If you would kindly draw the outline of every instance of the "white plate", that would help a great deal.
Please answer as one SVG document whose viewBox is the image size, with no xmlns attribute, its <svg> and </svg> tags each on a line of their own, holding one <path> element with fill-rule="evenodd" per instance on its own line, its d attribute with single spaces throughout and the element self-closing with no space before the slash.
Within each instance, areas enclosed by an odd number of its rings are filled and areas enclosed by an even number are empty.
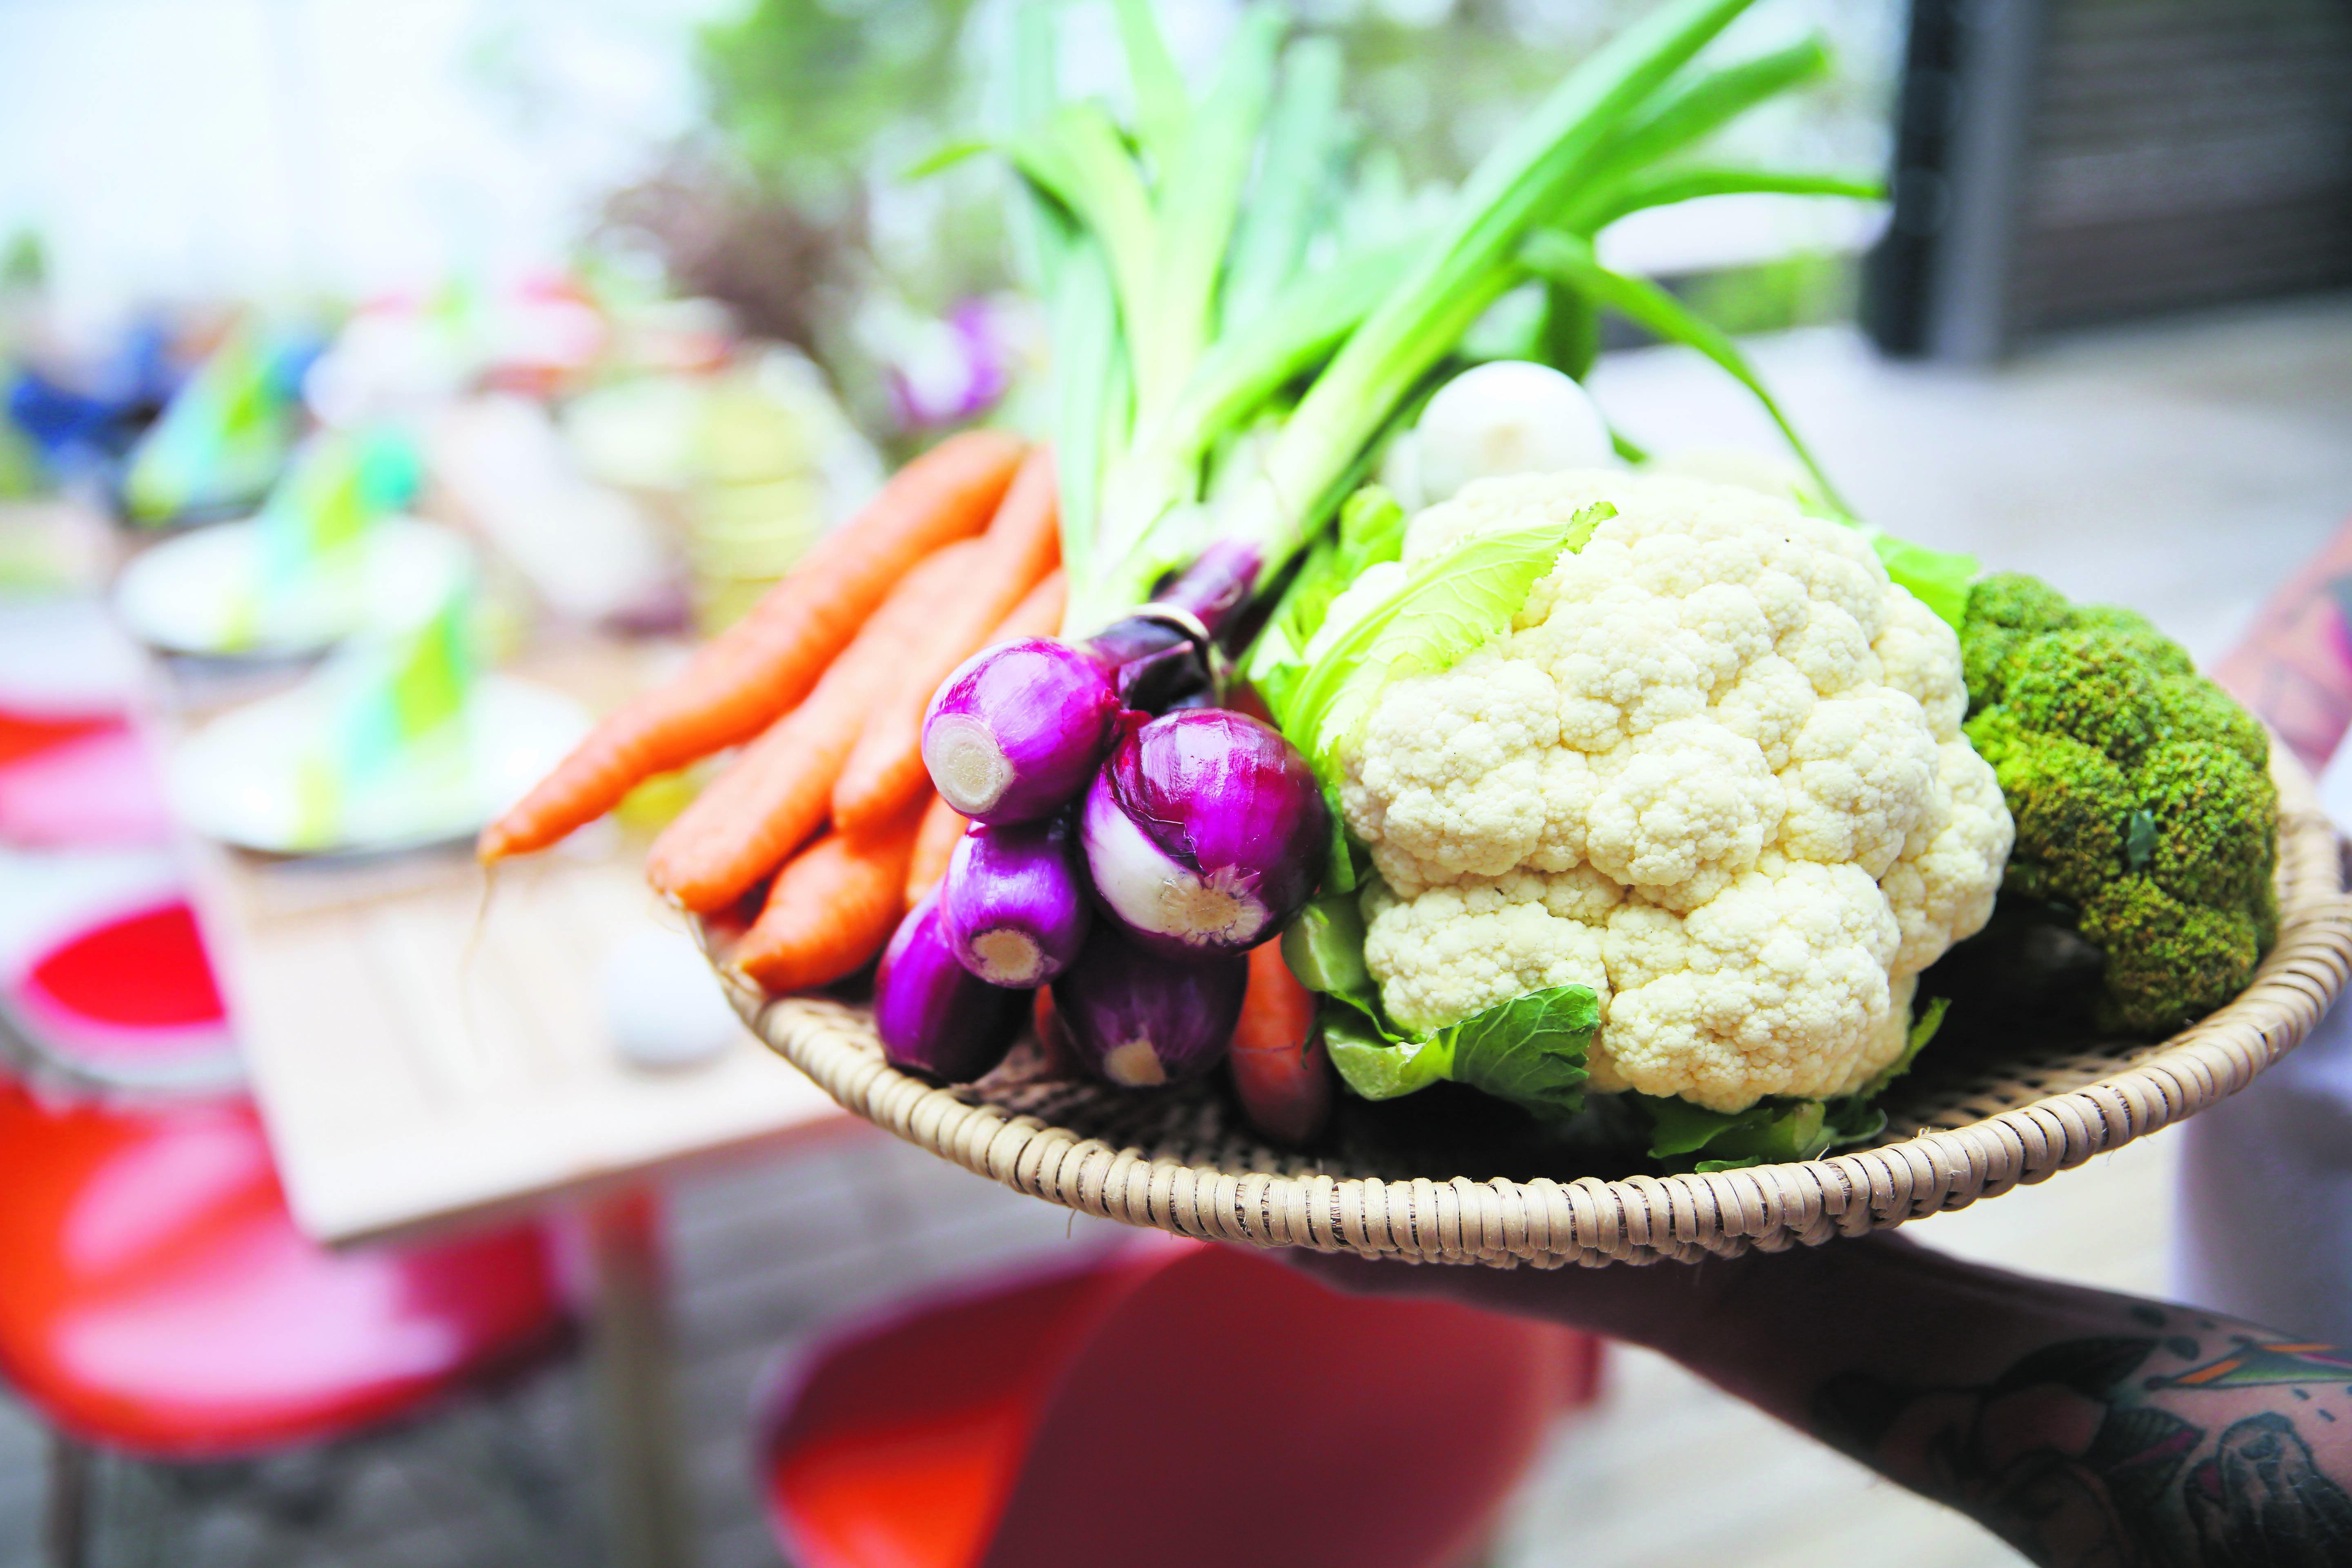
<svg viewBox="0 0 2352 1568">
<path fill-rule="evenodd" d="M 473 571 L 473 551 L 466 540 L 449 529 L 407 517 L 393 517 L 377 523 L 363 536 L 350 567 L 324 574 L 305 591 L 272 603 L 262 595 L 262 533 L 256 519 L 206 526 L 159 542 L 132 560 L 121 574 L 113 594 L 116 615 L 134 637 L 168 652 L 210 656 L 287 657 L 319 652 L 360 630 L 412 624 L 432 614 Z"/>
<path fill-rule="evenodd" d="M 471 837 L 520 797 L 569 752 L 593 722 L 586 708 L 566 695 L 500 674 L 479 678 L 451 746 L 436 760 L 411 755 L 375 775 L 342 785 L 329 820 L 323 821 L 305 781 L 317 779 L 341 710 L 342 684 L 321 678 L 224 715 L 185 741 L 170 758 L 169 779 L 174 810 L 194 831 L 228 844 L 278 855 L 371 852 L 443 843 Z"/>
</svg>

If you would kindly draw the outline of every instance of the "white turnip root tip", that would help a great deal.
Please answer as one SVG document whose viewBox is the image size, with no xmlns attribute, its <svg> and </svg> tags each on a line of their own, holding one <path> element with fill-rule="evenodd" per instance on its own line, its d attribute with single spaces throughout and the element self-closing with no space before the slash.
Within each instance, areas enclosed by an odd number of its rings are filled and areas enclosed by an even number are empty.
<svg viewBox="0 0 2352 1568">
<path fill-rule="evenodd" d="M 1106 1053 L 1101 1063 L 1104 1076 L 1114 1083 L 1127 1087 L 1150 1087 L 1166 1083 L 1167 1077 L 1157 1052 L 1148 1039 L 1139 1038 L 1117 1045 Z"/>
<path fill-rule="evenodd" d="M 974 934 L 969 945 L 984 970 L 982 977 L 993 984 L 1024 988 L 1037 983 L 1045 966 L 1045 955 L 1036 942 L 1025 932 L 1011 928 L 997 928 Z"/>
<path fill-rule="evenodd" d="M 1087 816 L 1088 864 L 1097 892 L 1122 920 L 1137 930 L 1196 946 L 1245 947 L 1266 923 L 1265 905 L 1238 886 L 1228 869 L 1202 878 L 1168 857 L 1122 811 L 1100 805 L 1090 796 Z"/>
<path fill-rule="evenodd" d="M 951 808 L 967 816 L 991 810 L 1003 796 L 1013 781 L 1015 772 L 992 731 L 982 721 L 966 715 L 947 714 L 934 718 L 926 728 L 921 747 L 923 758 L 936 787 Z"/>
<path fill-rule="evenodd" d="M 1222 874 L 1206 879 L 1171 877 L 1163 880 L 1158 894 L 1156 931 L 1182 942 L 1232 947 L 1246 945 L 1265 923 L 1266 910 L 1254 899 L 1223 885 Z"/>
</svg>

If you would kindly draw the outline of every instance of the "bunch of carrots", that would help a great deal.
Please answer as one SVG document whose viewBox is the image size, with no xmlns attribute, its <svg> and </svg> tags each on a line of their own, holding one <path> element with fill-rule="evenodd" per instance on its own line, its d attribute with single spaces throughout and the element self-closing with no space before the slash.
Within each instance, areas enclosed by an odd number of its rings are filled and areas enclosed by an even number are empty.
<svg viewBox="0 0 2352 1568">
<path fill-rule="evenodd" d="M 552 773 L 481 835 L 478 854 L 485 864 L 541 849 L 610 810 L 638 784 L 732 747 L 740 748 L 704 792 L 656 839 L 647 871 L 656 889 L 695 914 L 727 915 L 768 884 L 755 916 L 724 956 L 730 968 L 772 993 L 820 985 L 854 973 L 878 953 L 907 908 L 939 880 L 965 821 L 935 796 L 919 748 L 921 721 L 931 693 L 956 666 L 988 644 L 1055 633 L 1064 612 L 1055 483 L 1049 451 L 998 431 L 953 436 L 901 469 L 859 516 L 827 536 L 740 622 L 700 649 L 678 678 L 612 713 Z"/>
<path fill-rule="evenodd" d="M 825 538 L 738 624 L 701 648 L 678 678 L 612 713 L 548 777 L 482 834 L 477 851 L 485 865 L 546 847 L 614 808 L 639 783 L 735 747 L 728 765 L 654 843 L 646 871 L 656 890 L 721 929 L 739 928 L 721 962 L 771 994 L 816 987 L 854 973 L 877 956 L 907 910 L 940 881 L 967 823 L 933 792 L 919 743 L 929 699 L 956 666 L 992 643 L 1055 634 L 1065 611 L 1055 481 L 1048 449 L 986 430 L 951 437 L 900 470 L 861 514 Z M 1246 1001 L 1229 1059 L 1244 1108 L 1260 1129 L 1286 1142 L 1307 1142 L 1328 1113 L 1331 1092 L 1310 996 L 1285 969 L 1275 941 L 1253 953 Z M 1049 992 L 1038 992 L 1039 1029 L 1051 1055 L 1054 1039 Z"/>
</svg>

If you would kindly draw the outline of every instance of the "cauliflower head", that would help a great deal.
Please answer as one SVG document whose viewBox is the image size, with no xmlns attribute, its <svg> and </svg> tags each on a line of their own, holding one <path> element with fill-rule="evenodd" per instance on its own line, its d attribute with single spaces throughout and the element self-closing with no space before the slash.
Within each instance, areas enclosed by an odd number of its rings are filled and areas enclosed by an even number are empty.
<svg viewBox="0 0 2352 1568">
<path fill-rule="evenodd" d="M 1404 547 L 1407 571 L 1491 531 L 1614 510 L 1537 583 L 1506 634 L 1445 670 L 1388 681 L 1340 759 L 1342 812 L 1380 872 L 1365 894 L 1366 962 L 1400 1024 L 1431 1029 L 1545 986 L 1584 984 L 1601 1000 L 1603 1023 L 1589 1055 L 1593 1088 L 1679 1097 L 1715 1110 L 1739 1111 L 1768 1094 L 1822 1099 L 1857 1091 L 1902 1053 L 1916 975 L 1989 918 L 2013 832 L 2000 784 L 1960 729 L 1969 702 L 1958 636 L 1888 575 L 1858 533 L 1756 490 L 1672 476 L 1591 470 L 1481 480 L 1413 520 Z"/>
</svg>

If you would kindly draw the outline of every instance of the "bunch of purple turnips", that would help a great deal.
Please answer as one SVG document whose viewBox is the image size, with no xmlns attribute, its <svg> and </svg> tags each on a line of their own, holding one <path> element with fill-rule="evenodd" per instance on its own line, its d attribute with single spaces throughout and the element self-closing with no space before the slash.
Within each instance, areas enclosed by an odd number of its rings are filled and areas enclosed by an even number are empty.
<svg viewBox="0 0 2352 1568">
<path fill-rule="evenodd" d="M 923 721 L 922 753 L 940 796 L 973 824 L 955 847 L 941 884 L 907 915 L 880 960 L 874 1012 L 887 1059 L 946 1081 L 970 1081 L 992 1068 L 1011 1048 L 1034 991 L 1050 985 L 1053 1011 L 1082 1067 L 1111 1084 L 1150 1087 L 1199 1077 L 1223 1059 L 1244 1000 L 1249 950 L 1277 934 L 1311 896 L 1331 831 L 1326 805 L 1306 758 L 1269 724 L 1213 703 L 1217 696 L 1215 632 L 1244 597 L 1256 561 L 1213 550 L 1159 601 L 1080 644 L 1036 637 L 985 648 L 951 674 L 934 697 Z"/>
</svg>

